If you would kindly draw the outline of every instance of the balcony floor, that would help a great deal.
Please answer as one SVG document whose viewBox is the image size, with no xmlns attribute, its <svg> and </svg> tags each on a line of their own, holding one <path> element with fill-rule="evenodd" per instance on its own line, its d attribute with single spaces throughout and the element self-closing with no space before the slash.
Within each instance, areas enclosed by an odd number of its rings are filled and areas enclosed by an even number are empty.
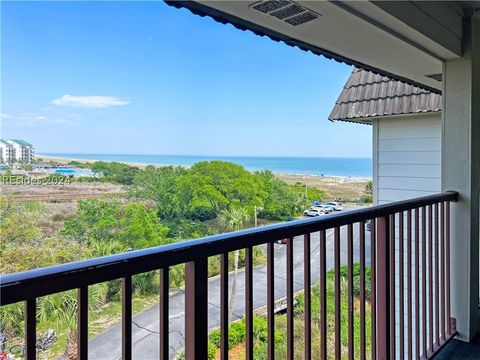
<svg viewBox="0 0 480 360">
<path fill-rule="evenodd" d="M 440 351 L 438 355 L 434 357 L 434 360 L 447 360 L 466 359 L 464 360 L 473 359 L 480 359 L 480 334 L 477 334 L 473 340 L 469 343 L 453 339 Z"/>
</svg>

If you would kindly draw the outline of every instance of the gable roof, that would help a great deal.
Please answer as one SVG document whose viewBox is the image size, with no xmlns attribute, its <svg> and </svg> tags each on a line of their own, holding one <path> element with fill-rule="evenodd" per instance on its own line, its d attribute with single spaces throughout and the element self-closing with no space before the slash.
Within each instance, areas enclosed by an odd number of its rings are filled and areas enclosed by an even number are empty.
<svg viewBox="0 0 480 360">
<path fill-rule="evenodd" d="M 329 120 L 334 121 L 369 122 L 364 119 L 371 118 L 405 114 L 411 114 L 433 112 L 441 111 L 441 95 L 429 91 L 412 85 L 361 69 L 354 68 L 329 116 Z"/>
<path fill-rule="evenodd" d="M 11 146 L 11 144 L 10 144 L 6 141 L 2 139 L 0 139 L 0 144 Z"/>
</svg>

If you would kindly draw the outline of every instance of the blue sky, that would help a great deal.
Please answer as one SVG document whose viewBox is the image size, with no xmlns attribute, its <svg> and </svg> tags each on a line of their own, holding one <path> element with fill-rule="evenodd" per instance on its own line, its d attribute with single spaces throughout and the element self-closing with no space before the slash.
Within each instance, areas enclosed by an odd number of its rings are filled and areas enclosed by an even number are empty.
<svg viewBox="0 0 480 360">
<path fill-rule="evenodd" d="M 371 126 L 330 122 L 326 119 L 351 71 L 350 67 L 235 28 L 170 7 L 161 2 L 68 2 L 9 2 L 1 1 L 1 98 L 2 138 L 22 138 L 34 144 L 37 152 L 147 154 L 176 154 L 242 156 L 316 156 L 371 157 Z"/>
</svg>

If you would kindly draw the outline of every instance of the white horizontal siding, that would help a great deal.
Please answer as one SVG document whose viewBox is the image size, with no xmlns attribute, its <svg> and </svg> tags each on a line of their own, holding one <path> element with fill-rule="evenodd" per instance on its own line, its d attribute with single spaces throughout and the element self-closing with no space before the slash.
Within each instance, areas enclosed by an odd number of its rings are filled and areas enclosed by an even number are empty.
<svg viewBox="0 0 480 360">
<path fill-rule="evenodd" d="M 440 113 L 433 116 L 421 116 L 400 117 L 380 120 L 376 123 L 377 129 L 374 133 L 374 148 L 377 153 L 373 155 L 377 160 L 375 165 L 374 181 L 376 185 L 375 200 L 377 204 L 383 204 L 433 194 L 441 191 L 441 128 Z M 396 301 L 396 341 L 399 342 L 400 318 L 399 307 L 401 299 L 399 297 L 399 258 L 398 217 L 396 224 L 395 249 L 395 283 L 397 288 L 395 293 Z M 406 285 L 407 267 L 406 258 L 406 238 L 404 238 L 404 285 Z M 407 303 L 404 303 L 404 320 L 407 316 Z M 412 257 L 412 274 L 415 268 L 415 259 Z M 415 326 L 415 312 L 412 316 L 413 329 Z M 420 313 L 419 319 L 421 324 L 424 314 Z M 408 233 L 404 228 L 404 236 Z M 406 219 L 404 219 L 404 227 L 406 226 Z M 413 236 L 410 241 L 414 242 Z"/>
<path fill-rule="evenodd" d="M 380 150 L 378 160 L 380 164 L 412 164 L 430 165 L 434 164 L 439 166 L 441 162 L 441 151 L 390 151 L 386 152 Z"/>
<path fill-rule="evenodd" d="M 419 178 L 403 177 L 399 182 L 399 177 L 380 177 L 379 181 L 382 185 L 382 189 L 408 190 L 431 191 L 434 189 L 440 189 L 441 185 L 441 179 L 437 178 Z"/>
<path fill-rule="evenodd" d="M 429 137 L 425 138 L 413 138 L 391 139 L 379 139 L 378 147 L 380 152 L 387 151 L 397 151 L 402 152 L 407 150 L 404 149 L 408 149 L 408 151 L 441 151 L 441 143 L 438 141 L 439 137 L 432 138 Z"/>
<path fill-rule="evenodd" d="M 379 164 L 378 167 L 379 177 L 386 176 L 404 178 L 404 177 L 419 178 L 440 178 L 441 165 L 414 164 Z M 383 185 L 379 183 L 379 188 Z M 400 178 L 399 181 L 403 181 Z"/>
<path fill-rule="evenodd" d="M 441 191 L 441 126 L 440 113 L 423 115 L 387 118 L 378 120 L 374 125 L 378 128 L 374 132 L 375 151 L 374 158 L 376 159 L 374 179 L 376 183 L 375 200 L 377 204 L 384 203 L 433 194 Z"/>
</svg>

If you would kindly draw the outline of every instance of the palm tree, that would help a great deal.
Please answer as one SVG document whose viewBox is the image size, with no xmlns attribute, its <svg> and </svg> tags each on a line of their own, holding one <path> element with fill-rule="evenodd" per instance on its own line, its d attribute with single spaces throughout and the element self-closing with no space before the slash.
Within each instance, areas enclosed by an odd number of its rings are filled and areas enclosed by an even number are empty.
<svg viewBox="0 0 480 360">
<path fill-rule="evenodd" d="M 245 208 L 232 208 L 221 211 L 218 217 L 218 223 L 227 230 L 232 231 L 239 230 L 244 227 L 246 223 L 250 220 L 250 215 Z M 231 295 L 229 304 L 228 313 L 229 325 L 231 322 L 231 315 L 233 311 L 233 307 L 235 302 L 236 292 L 236 286 L 238 269 L 239 255 L 239 250 L 234 251 L 234 273 L 233 278 Z"/>
</svg>

